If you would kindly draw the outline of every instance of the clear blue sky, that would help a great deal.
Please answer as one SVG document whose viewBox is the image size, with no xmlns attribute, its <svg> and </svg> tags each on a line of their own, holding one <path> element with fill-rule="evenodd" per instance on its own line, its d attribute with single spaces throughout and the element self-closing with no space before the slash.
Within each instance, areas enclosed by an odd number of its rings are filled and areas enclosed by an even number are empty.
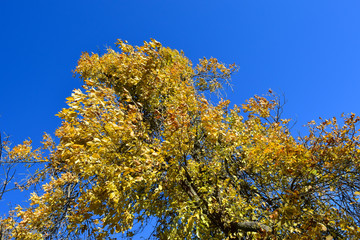
<svg viewBox="0 0 360 240">
<path fill-rule="evenodd" d="M 70 95 L 72 89 L 81 87 L 81 80 L 72 77 L 72 72 L 82 51 L 102 52 L 119 38 L 138 45 L 153 38 L 168 46 L 181 50 L 194 62 L 203 57 L 215 57 L 226 63 L 237 63 L 241 68 L 233 78 L 234 92 L 228 95 L 233 103 L 241 104 L 246 99 L 256 94 L 265 94 L 269 87 L 280 94 L 284 93 L 288 102 L 285 108 L 286 116 L 298 120 L 297 128 L 320 116 L 325 117 L 340 116 L 342 112 L 360 114 L 359 96 L 360 76 L 360 0 L 341 1 L 337 0 L 270 0 L 174 1 L 156 0 L 150 1 L 100 0 L 27 1 L 1 0 L 0 7 L 0 56 L 0 131 L 11 136 L 11 140 L 16 143 L 30 137 L 37 145 L 44 131 L 53 134 L 60 121 L 54 115 L 65 106 L 65 98 Z"/>
</svg>

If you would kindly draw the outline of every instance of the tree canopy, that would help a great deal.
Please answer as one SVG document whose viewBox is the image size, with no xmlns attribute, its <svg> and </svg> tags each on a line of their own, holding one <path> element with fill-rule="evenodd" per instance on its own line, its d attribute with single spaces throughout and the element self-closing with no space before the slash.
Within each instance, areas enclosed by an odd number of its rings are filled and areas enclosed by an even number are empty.
<svg viewBox="0 0 360 240">
<path fill-rule="evenodd" d="M 61 110 L 58 114 L 63 123 L 56 131 L 57 142 L 46 134 L 41 148 L 33 149 L 29 140 L 13 148 L 4 145 L 2 153 L 2 163 L 41 163 L 40 167 L 22 188 L 41 185 L 43 189 L 32 194 L 27 207 L 18 206 L 1 224 L 5 239 L 77 239 L 82 236 L 91 239 L 109 239 L 116 233 L 122 233 L 128 238 L 135 236 L 151 220 L 155 220 L 156 224 L 150 238 L 163 239 L 360 239 L 360 160 L 358 118 L 353 114 L 346 115 L 340 120 L 335 119 L 322 120 L 317 124 L 313 121 L 308 124 L 308 135 L 294 138 L 289 129 L 290 120 L 281 118 L 282 107 L 278 97 L 270 91 L 267 97 L 255 96 L 242 105 L 231 106 L 229 101 L 222 99 L 211 101 L 209 97 L 219 92 L 238 66 L 221 64 L 216 58 L 202 58 L 196 66 L 181 52 L 163 46 L 154 39 L 137 48 L 119 40 L 117 44 L 120 52 L 110 49 L 103 55 L 83 53 L 74 72 L 84 81 L 83 89 L 75 89 L 67 101 L 68 107 Z"/>
</svg>

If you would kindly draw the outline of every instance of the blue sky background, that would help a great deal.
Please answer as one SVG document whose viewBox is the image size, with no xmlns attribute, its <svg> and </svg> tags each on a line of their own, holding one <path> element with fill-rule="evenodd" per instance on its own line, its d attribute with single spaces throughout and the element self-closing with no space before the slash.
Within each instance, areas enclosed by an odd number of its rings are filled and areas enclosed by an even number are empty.
<svg viewBox="0 0 360 240">
<path fill-rule="evenodd" d="M 113 46 L 117 38 L 128 40 L 130 44 L 141 45 L 144 40 L 156 39 L 164 45 L 181 50 L 195 63 L 204 56 L 217 58 L 225 63 L 237 63 L 241 68 L 233 78 L 234 92 L 227 94 L 231 101 L 240 104 L 255 94 L 265 94 L 269 88 L 286 96 L 285 115 L 297 120 L 296 129 L 300 130 L 304 124 L 319 117 L 330 117 L 352 112 L 360 114 L 359 96 L 360 62 L 360 0 L 292 0 L 225 0 L 219 1 L 207 0 L 179 1 L 109 0 L 97 1 L 93 0 L 33 1 L 0 0 L 0 7 L 0 82 L 0 131 L 9 135 L 15 144 L 30 137 L 37 146 L 44 131 L 53 134 L 61 121 L 54 115 L 65 106 L 65 98 L 69 96 L 73 88 L 79 88 L 82 84 L 80 80 L 72 77 L 72 72 L 82 52 L 104 52 L 107 46 Z"/>
</svg>

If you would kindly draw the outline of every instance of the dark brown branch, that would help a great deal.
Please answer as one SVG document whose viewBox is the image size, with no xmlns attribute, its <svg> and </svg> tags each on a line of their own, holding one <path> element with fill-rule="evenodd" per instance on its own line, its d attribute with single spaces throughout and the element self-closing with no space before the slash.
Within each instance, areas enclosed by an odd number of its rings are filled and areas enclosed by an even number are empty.
<svg viewBox="0 0 360 240">
<path fill-rule="evenodd" d="M 254 221 L 232 222 L 229 227 L 225 227 L 224 221 L 223 223 L 222 218 L 223 213 L 220 212 L 216 213 L 210 213 L 208 209 L 208 204 L 206 200 L 200 195 L 196 188 L 192 183 L 192 180 L 190 175 L 186 168 L 187 167 L 182 167 L 185 172 L 186 181 L 181 181 L 181 185 L 187 194 L 191 199 L 196 200 L 196 204 L 200 207 L 210 220 L 212 224 L 219 227 L 221 231 L 222 231 L 228 236 L 235 233 L 242 232 L 265 232 L 269 233 L 273 230 L 268 226 Z"/>
<path fill-rule="evenodd" d="M 245 232 L 272 232 L 272 230 L 269 226 L 253 221 L 245 221 L 241 222 L 235 222 L 231 223 L 231 231 L 234 232 L 239 232 L 239 230 Z"/>
</svg>

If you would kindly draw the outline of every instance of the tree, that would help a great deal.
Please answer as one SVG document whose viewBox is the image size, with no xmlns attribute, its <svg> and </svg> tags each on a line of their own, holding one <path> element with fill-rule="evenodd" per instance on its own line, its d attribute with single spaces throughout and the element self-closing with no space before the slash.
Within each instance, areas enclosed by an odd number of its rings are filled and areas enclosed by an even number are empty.
<svg viewBox="0 0 360 240">
<path fill-rule="evenodd" d="M 14 177 L 15 173 L 15 168 L 14 163 L 5 161 L 9 157 L 7 154 L 8 146 L 9 144 L 7 136 L 3 141 L 1 131 L 0 133 L 0 165 L 1 169 L 0 180 L 0 201 L 2 201 L 5 194 L 6 193 L 12 190 L 14 190 L 14 188 L 9 188 L 9 186 Z M 7 239 L 7 237 L 11 234 L 10 230 L 3 221 L 0 216 L 0 240 Z"/>
<path fill-rule="evenodd" d="M 152 237 L 162 239 L 334 239 L 360 238 L 360 207 L 359 203 L 360 185 L 359 135 L 356 126 L 360 119 L 353 114 L 344 117 L 341 127 L 336 119 L 324 120 L 319 124 L 309 122 L 309 134 L 301 138 L 292 137 L 288 126 L 289 120 L 280 118 L 282 107 L 277 97 L 271 91 L 268 97 L 255 96 L 241 106 L 230 107 L 229 100 L 210 101 L 208 97 L 220 90 L 237 68 L 235 65 L 226 66 L 213 58 L 203 58 L 195 68 L 183 53 L 162 46 L 159 42 L 152 40 L 139 47 L 134 47 L 122 41 L 117 42 L 120 53 L 110 49 L 103 55 L 83 53 L 75 72 L 84 82 L 83 90 L 77 89 L 67 100 L 68 108 L 62 109 L 58 115 L 63 121 L 56 133 L 60 143 L 55 143 L 47 134 L 40 150 L 31 150 L 31 143 L 27 142 L 13 149 L 10 154 L 15 161 L 47 163 L 37 173 L 37 179 L 30 184 L 43 184 L 43 192 L 32 194 L 29 208 L 17 207 L 14 217 L 7 218 L 4 223 L 16 239 L 75 239 L 80 236 L 96 239 L 110 238 L 112 233 L 121 232 L 128 237 L 134 236 L 151 218 L 157 221 Z"/>
</svg>

